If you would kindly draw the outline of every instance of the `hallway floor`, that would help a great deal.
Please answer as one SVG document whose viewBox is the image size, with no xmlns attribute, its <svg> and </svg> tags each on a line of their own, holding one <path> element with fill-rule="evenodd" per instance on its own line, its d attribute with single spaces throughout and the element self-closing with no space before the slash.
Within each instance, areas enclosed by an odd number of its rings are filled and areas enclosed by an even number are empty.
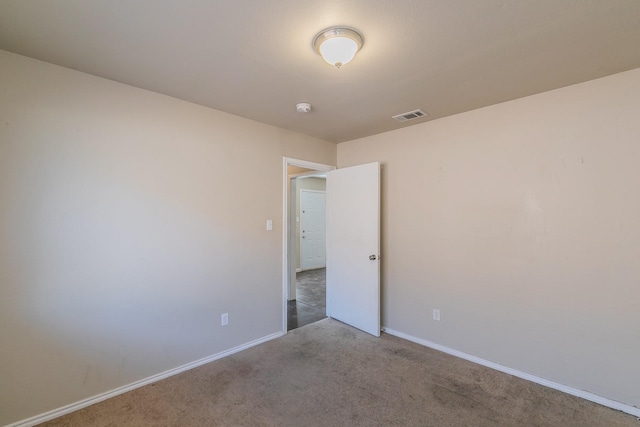
<svg viewBox="0 0 640 427">
<path fill-rule="evenodd" d="M 288 301 L 287 326 L 287 330 L 291 330 L 320 320 L 326 317 L 326 268 L 304 271 L 296 273 L 296 295 L 297 299 L 293 301 Z"/>
</svg>

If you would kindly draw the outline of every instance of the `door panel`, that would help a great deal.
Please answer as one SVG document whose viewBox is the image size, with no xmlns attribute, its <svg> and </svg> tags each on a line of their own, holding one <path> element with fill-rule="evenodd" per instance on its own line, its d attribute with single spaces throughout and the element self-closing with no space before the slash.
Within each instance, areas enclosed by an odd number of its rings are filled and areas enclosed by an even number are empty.
<svg viewBox="0 0 640 427">
<path fill-rule="evenodd" d="M 306 190 L 301 190 L 301 197 L 301 266 L 302 270 L 321 268 L 326 266 L 326 200 L 325 192 Z"/>
<path fill-rule="evenodd" d="M 329 316 L 376 336 L 380 334 L 380 166 L 378 162 L 335 170 L 327 173 L 327 309 Z"/>
</svg>

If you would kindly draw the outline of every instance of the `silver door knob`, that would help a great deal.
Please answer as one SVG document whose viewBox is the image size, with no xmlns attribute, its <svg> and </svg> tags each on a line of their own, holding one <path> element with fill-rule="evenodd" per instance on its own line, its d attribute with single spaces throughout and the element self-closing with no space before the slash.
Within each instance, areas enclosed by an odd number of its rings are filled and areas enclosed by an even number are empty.
<svg viewBox="0 0 640 427">
<path fill-rule="evenodd" d="M 369 260 L 376 260 L 376 255 L 370 255 L 369 258 Z"/>
</svg>

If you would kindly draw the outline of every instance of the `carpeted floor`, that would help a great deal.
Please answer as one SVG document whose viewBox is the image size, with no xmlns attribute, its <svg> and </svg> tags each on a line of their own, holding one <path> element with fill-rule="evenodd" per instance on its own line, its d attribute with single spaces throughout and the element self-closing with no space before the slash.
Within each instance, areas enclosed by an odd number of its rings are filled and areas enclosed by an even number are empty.
<svg viewBox="0 0 640 427">
<path fill-rule="evenodd" d="M 383 426 L 640 426 L 635 417 L 517 378 L 448 355 L 386 334 L 375 338 L 332 319 L 325 319 L 296 330 L 281 338 L 116 397 L 44 424 L 50 426 Z"/>
</svg>

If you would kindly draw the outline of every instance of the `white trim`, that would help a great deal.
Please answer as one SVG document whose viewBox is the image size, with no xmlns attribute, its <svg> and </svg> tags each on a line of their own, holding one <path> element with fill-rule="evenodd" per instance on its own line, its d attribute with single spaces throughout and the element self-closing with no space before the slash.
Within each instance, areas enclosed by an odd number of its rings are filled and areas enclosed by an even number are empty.
<svg viewBox="0 0 640 427">
<path fill-rule="evenodd" d="M 336 167 L 331 165 L 324 164 L 286 157 L 283 157 L 285 164 L 285 166 L 288 165 L 305 168 L 310 170 L 326 172 L 336 169 Z"/>
<path fill-rule="evenodd" d="M 387 328 L 383 326 L 382 331 L 398 337 L 469 361 L 502 372 L 578 397 L 597 403 L 610 408 L 624 412 L 640 418 L 640 408 L 625 404 L 585 391 L 568 386 L 511 368 L 441 345 Z"/>
<path fill-rule="evenodd" d="M 310 171 L 312 172 L 305 172 L 293 174 L 289 175 L 289 178 L 299 178 L 303 179 L 310 178 L 322 178 L 326 179 L 326 172 Z"/>
<path fill-rule="evenodd" d="M 287 308 L 289 279 L 289 253 L 288 249 L 289 243 L 289 189 L 289 182 L 288 167 L 289 165 L 325 172 L 337 169 L 334 166 L 287 157 L 283 157 L 283 244 L 282 269 L 283 291 L 282 302 L 283 300 L 282 311 L 282 333 L 287 334 Z"/>
<path fill-rule="evenodd" d="M 172 369 L 115 389 L 44 413 L 27 419 L 10 424 L 4 427 L 30 427 L 59 417 L 108 399 L 127 392 L 164 379 L 169 377 L 225 357 L 263 343 L 284 336 L 284 332 L 278 332 L 222 352 L 218 353 Z"/>
</svg>

